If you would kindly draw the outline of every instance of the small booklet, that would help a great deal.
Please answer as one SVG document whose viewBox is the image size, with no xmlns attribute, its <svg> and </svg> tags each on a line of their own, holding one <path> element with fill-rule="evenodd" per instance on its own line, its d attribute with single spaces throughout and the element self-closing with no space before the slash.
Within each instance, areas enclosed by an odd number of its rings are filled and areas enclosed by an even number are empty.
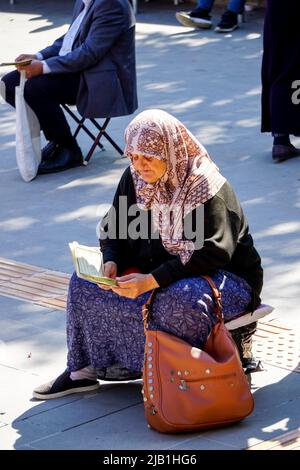
<svg viewBox="0 0 300 470">
<path fill-rule="evenodd" d="M 0 66 L 19 66 L 17 65 L 25 66 L 30 65 L 32 61 L 32 59 L 28 59 L 26 60 L 15 62 L 6 62 L 0 63 Z"/>
<path fill-rule="evenodd" d="M 110 278 L 104 276 L 103 267 L 103 257 L 99 247 L 92 247 L 81 245 L 74 241 L 75 242 L 69 243 L 69 245 L 73 259 L 77 276 L 83 279 L 87 280 L 91 282 L 112 286 L 116 286 L 118 282 L 114 279 Z"/>
</svg>

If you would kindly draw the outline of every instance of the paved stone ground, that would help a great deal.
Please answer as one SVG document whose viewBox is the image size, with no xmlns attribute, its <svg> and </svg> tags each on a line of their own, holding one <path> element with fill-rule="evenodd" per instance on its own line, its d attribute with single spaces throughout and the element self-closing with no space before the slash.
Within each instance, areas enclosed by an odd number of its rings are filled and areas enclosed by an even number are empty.
<svg viewBox="0 0 300 470">
<path fill-rule="evenodd" d="M 263 258 L 265 273 L 264 301 L 276 307 L 273 316 L 299 329 L 298 313 L 300 262 L 299 212 L 300 202 L 300 159 L 273 166 L 270 154 L 271 136 L 260 134 L 260 74 L 263 12 L 259 10 L 247 14 L 247 22 L 232 34 L 222 36 L 210 31 L 202 32 L 180 26 L 174 18 L 174 12 L 183 7 L 174 7 L 170 1 L 145 3 L 140 2 L 137 32 L 137 55 L 140 110 L 153 107 L 162 108 L 180 118 L 203 143 L 235 189 L 243 204 L 257 246 Z M 163 436 L 148 429 L 145 423 L 140 395 L 140 383 L 103 384 L 99 392 L 80 396 L 72 396 L 49 402 L 38 402 L 31 399 L 32 387 L 57 375 L 65 366 L 64 313 L 0 296 L 0 378 L 0 449 L 240 449 L 274 437 L 300 426 L 300 375 L 275 365 L 254 377 L 256 411 L 241 424 L 229 428 L 191 435 Z M 107 143 L 105 152 L 98 152 L 87 167 L 74 169 L 60 174 L 40 177 L 27 185 L 20 179 L 15 160 L 14 137 L 14 111 L 2 103 L 0 107 L 0 142 L 1 146 L 0 187 L 1 210 L 0 215 L 0 256 L 69 273 L 73 270 L 67 244 L 74 239 L 87 244 L 96 244 L 95 225 L 110 203 L 117 182 L 127 162 L 119 157 Z M 6 0 L 0 1 L 1 61 L 11 60 L 20 52 L 36 52 L 65 31 L 70 17 L 71 1 L 59 2 L 24 0 L 11 7 Z M 113 119 L 110 127 L 111 135 L 123 146 L 123 131 L 131 117 Z M 83 134 L 79 139 L 83 150 L 88 150 L 89 142 Z M 214 20 L 218 19 L 221 10 L 216 9 Z"/>
</svg>

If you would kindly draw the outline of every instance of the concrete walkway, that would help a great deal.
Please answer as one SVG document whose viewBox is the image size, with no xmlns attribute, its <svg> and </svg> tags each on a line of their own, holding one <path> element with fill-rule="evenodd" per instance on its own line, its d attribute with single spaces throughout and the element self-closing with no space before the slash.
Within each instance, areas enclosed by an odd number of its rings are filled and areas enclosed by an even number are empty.
<svg viewBox="0 0 300 470">
<path fill-rule="evenodd" d="M 275 166 L 270 155 L 271 136 L 260 134 L 260 68 L 262 49 L 262 10 L 247 13 L 247 22 L 232 34 L 222 36 L 210 31 L 202 32 L 180 26 L 173 17 L 177 8 L 170 1 L 141 3 L 137 31 L 137 55 L 140 111 L 150 107 L 162 108 L 182 120 L 201 141 L 234 187 L 242 202 L 258 249 L 262 255 L 265 272 L 264 301 L 276 307 L 272 316 L 299 332 L 300 222 L 300 158 Z M 240 424 L 229 428 L 190 435 L 171 436 L 158 434 L 147 428 L 144 417 L 139 382 L 111 384 L 103 383 L 99 392 L 46 402 L 35 401 L 30 397 L 33 387 L 59 374 L 65 366 L 65 321 L 64 312 L 0 295 L 0 449 L 242 449 L 276 437 L 300 427 L 300 375 L 280 364 L 268 364 L 267 370 L 253 376 L 256 409 L 250 417 Z M 87 167 L 78 168 L 59 174 L 39 177 L 28 185 L 21 180 L 16 166 L 14 142 L 14 111 L 2 103 L 0 109 L 0 144 L 1 154 L 0 177 L 0 257 L 68 273 L 72 273 L 72 262 L 67 244 L 74 239 L 86 244 L 96 244 L 96 223 L 110 204 L 118 180 L 127 163 L 107 143 L 105 152 L 98 152 Z M 1 52 L 1 61 L 11 60 L 22 52 L 35 52 L 66 31 L 73 1 L 62 2 L 25 0 L 10 7 L 8 1 L 0 0 L 0 29 L 3 36 L 11 38 Z M 124 129 L 132 116 L 112 120 L 110 131 L 115 140 L 122 146 Z M 88 150 L 89 142 L 83 134 L 79 139 L 83 150 Z M 216 20 L 221 12 L 216 10 Z"/>
</svg>

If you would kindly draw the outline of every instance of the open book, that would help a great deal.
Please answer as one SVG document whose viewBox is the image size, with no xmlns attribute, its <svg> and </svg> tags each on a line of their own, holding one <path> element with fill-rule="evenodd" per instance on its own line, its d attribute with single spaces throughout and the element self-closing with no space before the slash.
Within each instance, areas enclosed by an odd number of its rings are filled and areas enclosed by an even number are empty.
<svg viewBox="0 0 300 470">
<path fill-rule="evenodd" d="M 69 244 L 72 255 L 74 263 L 77 276 L 81 278 L 85 279 L 91 282 L 114 286 L 116 286 L 118 282 L 114 279 L 110 278 L 104 276 L 103 267 L 103 258 L 99 247 L 91 247 L 83 245 L 78 244 L 78 242 L 73 242 Z"/>
</svg>

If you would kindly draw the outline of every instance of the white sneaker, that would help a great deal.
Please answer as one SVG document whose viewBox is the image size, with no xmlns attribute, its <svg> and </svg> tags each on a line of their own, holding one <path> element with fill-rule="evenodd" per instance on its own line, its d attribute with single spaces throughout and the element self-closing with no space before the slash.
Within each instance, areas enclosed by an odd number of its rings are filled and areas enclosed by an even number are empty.
<svg viewBox="0 0 300 470">
<path fill-rule="evenodd" d="M 212 22 L 208 13 L 203 14 L 203 15 L 199 13 L 199 16 L 193 16 L 191 15 L 196 15 L 196 13 L 190 12 L 177 12 L 176 15 L 176 19 L 183 25 L 189 27 L 193 27 L 205 29 L 208 29 L 212 27 Z"/>
</svg>

